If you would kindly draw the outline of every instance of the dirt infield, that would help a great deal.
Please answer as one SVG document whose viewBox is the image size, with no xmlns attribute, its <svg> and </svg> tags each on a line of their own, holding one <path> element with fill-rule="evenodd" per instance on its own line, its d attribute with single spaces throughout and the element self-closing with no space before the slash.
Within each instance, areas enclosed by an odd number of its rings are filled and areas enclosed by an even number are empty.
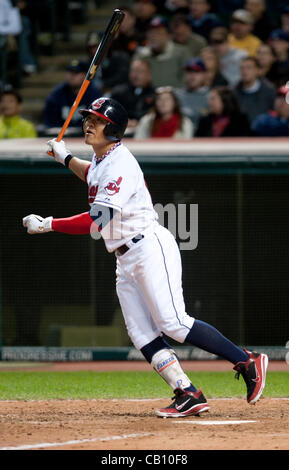
<svg viewBox="0 0 289 470">
<path fill-rule="evenodd" d="M 16 449 L 73 450 L 213 450 L 289 450 L 289 399 L 275 399 L 263 398 L 254 406 L 248 405 L 245 399 L 209 399 L 210 411 L 198 417 L 166 419 L 156 417 L 154 409 L 170 404 L 168 399 L 142 400 L 62 400 L 40 401 L 0 401 L 0 450 L 10 448 Z M 90 370 L 98 371 L 109 370 L 151 370 L 149 365 L 142 361 L 103 361 L 90 363 L 12 364 L 2 364 L 1 370 L 47 370 L 51 371 Z M 231 370 L 231 365 L 224 361 L 184 361 L 184 370 Z M 268 370 L 288 370 L 288 363 L 271 361 Z"/>
<path fill-rule="evenodd" d="M 289 399 L 273 399 L 263 398 L 254 406 L 250 406 L 242 399 L 220 400 L 209 400 L 211 410 L 199 417 L 176 419 L 165 419 L 156 417 L 154 413 L 155 408 L 167 405 L 169 400 L 66 400 L 15 402 L 0 402 L 0 420 L 1 424 L 0 449 L 11 447 L 15 449 L 76 450 L 167 450 L 206 450 L 210 449 L 227 450 L 284 450 L 289 448 Z"/>
</svg>

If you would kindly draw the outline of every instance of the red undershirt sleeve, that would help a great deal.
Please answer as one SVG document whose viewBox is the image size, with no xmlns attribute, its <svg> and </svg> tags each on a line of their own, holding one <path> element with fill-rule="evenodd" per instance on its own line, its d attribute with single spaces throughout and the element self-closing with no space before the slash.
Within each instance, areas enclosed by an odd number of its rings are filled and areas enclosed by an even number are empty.
<svg viewBox="0 0 289 470">
<path fill-rule="evenodd" d="M 93 231 L 99 231 L 99 227 L 94 221 L 90 215 L 88 211 L 84 213 L 78 214 L 74 216 L 66 218 L 54 219 L 52 221 L 52 229 L 57 232 L 75 235 L 80 235 L 89 234 Z"/>
</svg>

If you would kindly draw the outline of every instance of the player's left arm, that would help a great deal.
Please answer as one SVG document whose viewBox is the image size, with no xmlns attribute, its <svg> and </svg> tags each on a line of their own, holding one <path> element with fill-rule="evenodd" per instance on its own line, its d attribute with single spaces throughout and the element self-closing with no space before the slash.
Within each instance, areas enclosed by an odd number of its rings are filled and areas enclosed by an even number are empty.
<svg viewBox="0 0 289 470">
<path fill-rule="evenodd" d="M 53 218 L 52 216 L 44 218 L 38 215 L 31 214 L 23 218 L 23 225 L 27 230 L 27 234 L 39 234 L 54 231 L 74 235 L 83 235 L 102 230 L 111 220 L 115 214 L 115 210 L 110 207 L 105 207 L 98 204 L 94 204 L 90 212 L 86 212 L 66 218 Z"/>
</svg>

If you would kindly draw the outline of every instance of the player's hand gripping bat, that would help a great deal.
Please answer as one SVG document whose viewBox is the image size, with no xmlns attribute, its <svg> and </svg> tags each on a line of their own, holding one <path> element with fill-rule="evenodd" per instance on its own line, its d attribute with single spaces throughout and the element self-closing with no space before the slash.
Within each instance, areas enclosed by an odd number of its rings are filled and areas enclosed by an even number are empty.
<svg viewBox="0 0 289 470">
<path fill-rule="evenodd" d="M 88 71 L 74 102 L 70 110 L 68 117 L 63 125 L 61 130 L 56 139 L 57 142 L 61 141 L 66 130 L 80 102 L 93 78 L 95 75 L 97 69 L 106 55 L 115 37 L 116 33 L 117 33 L 125 15 L 121 10 L 115 9 L 113 14 L 107 26 L 97 50 L 93 58 Z M 48 151 L 47 153 L 53 157 L 53 152 Z"/>
</svg>

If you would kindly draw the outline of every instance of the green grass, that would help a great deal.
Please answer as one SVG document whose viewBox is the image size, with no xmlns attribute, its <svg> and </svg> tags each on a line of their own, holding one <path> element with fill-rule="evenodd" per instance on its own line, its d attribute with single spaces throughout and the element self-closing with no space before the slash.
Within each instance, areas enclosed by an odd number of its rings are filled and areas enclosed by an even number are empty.
<svg viewBox="0 0 289 470">
<path fill-rule="evenodd" d="M 67 372 L 36 372 L 0 371 L 0 400 L 64 399 L 115 398 L 154 398 L 171 396 L 172 392 L 169 386 L 154 372 L 95 372 L 89 371 Z M 241 376 L 239 381 L 234 380 L 234 372 L 189 372 L 188 375 L 197 388 L 201 387 L 207 398 L 222 397 L 245 397 L 245 385 Z M 267 381 L 264 393 L 264 397 L 289 397 L 288 372 L 268 372 Z"/>
</svg>

